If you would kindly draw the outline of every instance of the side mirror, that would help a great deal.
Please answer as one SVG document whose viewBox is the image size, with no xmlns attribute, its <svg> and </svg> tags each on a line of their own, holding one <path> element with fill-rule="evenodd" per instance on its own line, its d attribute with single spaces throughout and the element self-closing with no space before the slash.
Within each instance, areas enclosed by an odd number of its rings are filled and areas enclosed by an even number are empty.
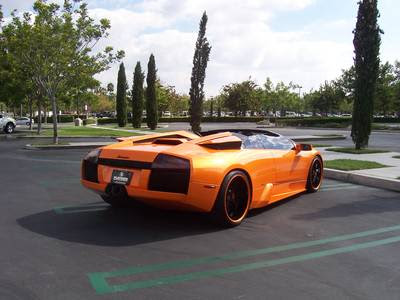
<svg viewBox="0 0 400 300">
<path fill-rule="evenodd" d="M 296 144 L 295 149 L 296 153 L 299 153 L 301 151 L 310 151 L 312 150 L 312 146 L 309 144 Z"/>
</svg>

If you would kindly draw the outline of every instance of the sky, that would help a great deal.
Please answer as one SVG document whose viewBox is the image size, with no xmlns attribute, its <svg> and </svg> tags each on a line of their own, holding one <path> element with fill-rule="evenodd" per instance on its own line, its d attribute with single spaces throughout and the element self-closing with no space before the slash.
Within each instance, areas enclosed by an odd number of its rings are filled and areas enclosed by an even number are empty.
<svg viewBox="0 0 400 300">
<path fill-rule="evenodd" d="M 203 11 L 207 11 L 208 19 L 206 35 L 212 47 L 206 75 L 205 90 L 207 97 L 216 96 L 225 84 L 247 80 L 250 76 L 258 85 L 263 85 L 268 76 L 274 82 L 282 81 L 286 83 L 292 82 L 302 86 L 302 93 L 317 88 L 326 80 L 333 80 L 341 74 L 341 70 L 350 67 L 353 62 L 352 31 L 355 27 L 358 5 L 356 0 L 168 0 L 87 0 L 91 15 L 96 21 L 106 17 L 112 22 L 109 37 L 99 43 L 98 47 L 111 46 L 118 50 L 124 50 L 126 54 L 123 60 L 129 85 L 132 84 L 133 72 L 136 62 L 140 61 L 145 72 L 150 52 L 155 55 L 158 75 L 163 83 L 174 86 L 178 92 L 185 93 L 189 92 L 192 61 L 199 23 Z M 400 60 L 400 27 L 397 23 L 397 13 L 400 9 L 400 0 L 379 0 L 378 5 L 381 16 L 378 22 L 385 33 L 382 37 L 381 58 L 382 62 Z M 32 9 L 33 1 L 23 0 L 0 0 L 6 17 L 12 9 L 27 11 Z M 96 76 L 105 87 L 108 82 L 116 83 L 118 64 L 115 64 L 108 70 Z"/>
</svg>

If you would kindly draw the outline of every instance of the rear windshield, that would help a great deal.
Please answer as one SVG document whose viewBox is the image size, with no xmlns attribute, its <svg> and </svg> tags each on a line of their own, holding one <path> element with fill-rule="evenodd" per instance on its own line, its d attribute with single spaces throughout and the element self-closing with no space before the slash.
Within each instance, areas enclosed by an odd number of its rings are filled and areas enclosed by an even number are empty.
<svg viewBox="0 0 400 300">
<path fill-rule="evenodd" d="M 240 134 L 233 134 L 238 137 L 242 140 L 242 149 L 274 149 L 289 150 L 293 148 L 294 146 L 293 142 L 289 139 L 281 136 L 273 137 L 262 134 L 250 135 L 252 136 L 247 136 Z"/>
</svg>

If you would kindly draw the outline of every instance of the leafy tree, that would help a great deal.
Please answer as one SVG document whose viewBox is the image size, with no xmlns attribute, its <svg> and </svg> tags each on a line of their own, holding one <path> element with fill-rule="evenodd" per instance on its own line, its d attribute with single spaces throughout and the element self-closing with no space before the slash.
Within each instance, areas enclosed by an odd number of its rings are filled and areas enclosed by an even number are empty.
<svg viewBox="0 0 400 300">
<path fill-rule="evenodd" d="M 200 132 L 201 130 L 200 124 L 203 111 L 202 107 L 204 99 L 204 91 L 203 91 L 207 65 L 211 48 L 207 39 L 205 36 L 206 30 L 206 26 L 208 18 L 206 12 L 204 12 L 201 19 L 199 27 L 198 37 L 196 42 L 195 51 L 193 59 L 193 65 L 191 79 L 191 87 L 189 92 L 190 98 L 190 105 L 189 110 L 191 127 L 193 132 Z"/>
<path fill-rule="evenodd" d="M 394 109 L 397 113 L 397 115 L 400 119 L 400 62 L 398 61 L 396 61 L 394 65 L 394 70 L 396 81 L 395 80 L 394 92 L 395 96 L 394 97 Z"/>
<path fill-rule="evenodd" d="M 116 106 L 117 118 L 119 128 L 120 127 L 122 127 L 126 126 L 127 120 L 127 109 L 126 96 L 127 84 L 125 70 L 124 65 L 125 64 L 121 63 L 119 68 L 117 84 Z"/>
<path fill-rule="evenodd" d="M 240 83 L 234 83 L 229 85 L 225 85 L 222 90 L 222 95 L 224 103 L 224 107 L 228 108 L 228 109 L 233 112 L 236 117 L 239 113 L 243 116 L 245 116 L 248 110 L 256 110 L 260 105 L 261 100 L 257 91 L 257 86 L 255 82 L 249 79 Z"/>
<path fill-rule="evenodd" d="M 379 72 L 376 85 L 376 90 L 374 107 L 374 111 L 381 113 L 385 116 L 389 114 L 389 112 L 393 111 L 395 102 L 395 79 L 396 79 L 393 66 L 388 62 L 384 63 L 386 64 L 381 64 L 379 68 Z"/>
<path fill-rule="evenodd" d="M 354 31 L 354 38 L 353 42 L 355 50 L 355 81 L 354 100 L 352 126 L 352 130 L 351 135 L 356 149 L 360 149 L 368 146 L 368 142 L 371 128 L 374 100 L 379 69 L 379 52 L 381 40 L 380 35 L 382 33 L 377 21 L 379 16 L 379 12 L 377 6 L 377 0 L 361 0 L 359 6 L 356 27 Z"/>
<path fill-rule="evenodd" d="M 169 110 L 170 103 L 170 89 L 174 88 L 169 86 L 164 86 L 158 78 L 156 81 L 156 89 L 157 107 L 158 117 L 162 117 L 163 112 Z"/>
<path fill-rule="evenodd" d="M 12 56 L 19 68 L 28 74 L 37 89 L 40 89 L 44 97 L 50 100 L 53 112 L 53 116 L 57 116 L 59 103 L 57 98 L 71 83 L 76 74 L 80 74 L 80 78 L 85 77 L 90 77 L 109 68 L 111 63 L 122 58 L 124 54 L 121 50 L 114 55 L 112 47 L 106 47 L 103 52 L 95 53 L 93 49 L 100 39 L 107 36 L 110 25 L 109 20 L 103 19 L 97 24 L 88 14 L 87 4 L 83 3 L 75 10 L 74 6 L 78 1 L 65 0 L 62 9 L 57 3 L 49 3 L 43 0 L 35 0 L 33 7 L 34 14 L 25 13 L 20 18 L 13 12 L 11 22 L 4 26 L 2 32 L 8 52 Z M 58 144 L 57 118 L 53 117 L 53 142 Z"/>
<path fill-rule="evenodd" d="M 100 112 L 107 111 L 113 111 L 115 108 L 115 102 L 109 98 L 106 91 L 104 90 L 97 90 L 96 92 L 95 90 L 95 95 L 97 98 L 92 104 L 92 111 Z"/>
<path fill-rule="evenodd" d="M 283 82 L 278 82 L 275 86 L 272 82 L 269 77 L 264 84 L 264 88 L 261 92 L 262 96 L 262 104 L 261 106 L 263 110 L 271 111 L 276 117 L 278 110 L 281 116 L 285 116 L 286 111 L 299 111 L 303 109 L 303 105 L 300 101 L 299 95 L 297 91 L 298 85 L 294 84 L 291 82 L 287 85 Z"/>
<path fill-rule="evenodd" d="M 146 115 L 147 125 L 151 130 L 155 130 L 157 126 L 158 121 L 157 106 L 156 81 L 157 80 L 155 59 L 152 53 L 149 58 L 148 67 L 148 71 L 146 81 L 147 85 L 146 92 Z"/>
<path fill-rule="evenodd" d="M 140 128 L 141 126 L 143 109 L 144 93 L 143 87 L 144 79 L 144 74 L 142 71 L 141 66 L 139 61 L 138 61 L 135 68 L 133 81 L 132 94 L 132 124 L 134 128 Z"/>
</svg>

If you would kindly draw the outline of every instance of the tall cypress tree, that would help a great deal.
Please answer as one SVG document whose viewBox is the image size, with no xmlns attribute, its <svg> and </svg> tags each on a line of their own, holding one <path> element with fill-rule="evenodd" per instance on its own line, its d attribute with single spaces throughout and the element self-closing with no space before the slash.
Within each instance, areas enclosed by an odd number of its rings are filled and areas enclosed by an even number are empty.
<svg viewBox="0 0 400 300">
<path fill-rule="evenodd" d="M 138 61 L 135 68 L 134 75 L 132 91 L 132 124 L 134 128 L 139 128 L 141 127 L 143 107 L 144 91 L 143 92 L 144 73 L 142 72 L 140 62 Z"/>
<path fill-rule="evenodd" d="M 158 120 L 157 106 L 156 85 L 156 72 L 157 72 L 155 63 L 155 59 L 153 54 L 151 54 L 149 59 L 148 66 L 148 71 L 146 81 L 147 85 L 146 92 L 146 112 L 147 126 L 152 130 L 156 129 Z"/>
<path fill-rule="evenodd" d="M 379 12 L 377 6 L 377 0 L 361 0 L 359 6 L 356 27 L 354 31 L 354 38 L 353 42 L 355 50 L 355 59 L 354 57 L 356 75 L 355 80 L 354 100 L 353 111 L 352 130 L 351 135 L 356 149 L 360 149 L 368 146 L 369 136 L 371 132 L 371 125 L 373 118 L 373 106 L 380 61 L 379 56 L 380 45 L 381 41 L 380 34 L 383 33 L 379 27 L 378 22 Z"/>
<path fill-rule="evenodd" d="M 127 85 L 126 78 L 124 65 L 125 64 L 121 63 L 119 68 L 117 84 L 116 106 L 117 116 L 117 120 L 119 127 L 123 127 L 126 126 L 127 120 L 127 113 L 126 92 Z"/>
<path fill-rule="evenodd" d="M 200 21 L 198 37 L 196 42 L 195 51 L 193 59 L 193 65 L 191 79 L 191 87 L 189 92 L 190 98 L 189 107 L 190 121 L 191 127 L 193 132 L 200 132 L 201 130 L 200 124 L 202 115 L 204 95 L 204 81 L 207 73 L 205 73 L 209 59 L 209 55 L 211 48 L 207 39 L 205 36 L 206 30 L 206 26 L 208 18 L 206 12 L 204 12 Z"/>
</svg>

